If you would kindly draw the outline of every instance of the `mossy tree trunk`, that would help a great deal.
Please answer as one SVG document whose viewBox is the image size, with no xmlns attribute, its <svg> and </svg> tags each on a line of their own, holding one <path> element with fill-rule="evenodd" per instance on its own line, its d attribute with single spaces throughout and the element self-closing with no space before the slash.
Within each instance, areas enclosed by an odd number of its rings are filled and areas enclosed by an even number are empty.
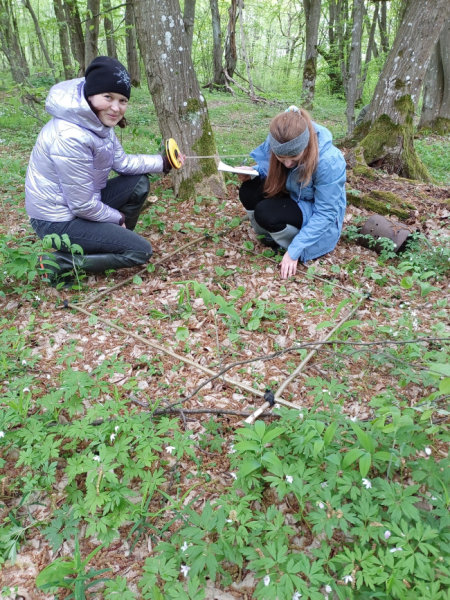
<svg viewBox="0 0 450 600">
<path fill-rule="evenodd" d="M 426 168 L 415 153 L 413 140 L 414 136 L 413 118 L 429 60 L 444 23 L 450 17 L 450 2 L 446 0 L 409 0 L 402 22 L 377 84 L 373 98 L 363 123 L 355 129 L 354 137 L 363 149 L 364 159 L 367 164 L 412 179 L 430 180 L 430 176 Z"/>
<path fill-rule="evenodd" d="M 140 72 L 139 57 L 137 49 L 137 45 L 135 23 L 134 10 L 132 4 L 128 3 L 125 9 L 126 40 L 126 47 L 127 65 L 130 76 L 132 87 L 139 87 L 141 74 Z"/>
<path fill-rule="evenodd" d="M 302 106 L 310 111 L 313 107 L 317 72 L 318 39 L 319 27 L 321 12 L 321 0 L 303 0 L 303 5 L 305 14 L 306 28 L 305 61 L 303 69 L 302 96 Z"/>
<path fill-rule="evenodd" d="M 174 138 L 179 145 L 181 152 L 190 156 L 217 156 L 217 150 L 209 119 L 206 102 L 200 90 L 190 53 L 187 49 L 187 38 L 178 0 L 134 0 L 137 37 L 146 72 L 149 90 L 151 94 L 163 139 Z M 172 171 L 176 193 L 183 198 L 188 198 L 197 193 L 204 195 L 222 195 L 226 192 L 222 174 L 217 172 L 216 158 L 188 160 L 180 171 Z"/>
<path fill-rule="evenodd" d="M 13 79 L 17 83 L 25 83 L 29 74 L 29 68 L 18 37 L 15 35 L 15 31 L 12 25 L 12 7 L 9 0 L 0 0 L 0 49 L 6 57 L 8 61 Z"/>
<path fill-rule="evenodd" d="M 438 41 L 435 46 L 425 77 L 421 118 L 418 128 L 429 129 L 439 134 L 445 134 L 450 132 L 450 19 L 444 25 L 444 26 Z"/>
<path fill-rule="evenodd" d="M 98 55 L 99 24 L 100 0 L 87 0 L 86 9 L 85 34 L 85 70 L 89 65 Z"/>
<path fill-rule="evenodd" d="M 187 40 L 187 48 L 190 54 L 192 53 L 192 49 L 194 29 L 195 17 L 196 4 L 196 0 L 185 0 L 184 5 L 183 19 Z"/>
<path fill-rule="evenodd" d="M 78 64 L 78 77 L 83 76 L 85 71 L 85 43 L 77 0 L 64 0 L 64 7 L 69 30 L 71 48 L 74 59 Z"/>
<path fill-rule="evenodd" d="M 236 37 L 236 25 L 238 16 L 237 7 L 237 0 L 232 0 L 228 10 L 229 16 L 227 27 L 227 33 L 225 43 L 225 67 L 229 76 L 233 77 L 237 62 Z"/>
<path fill-rule="evenodd" d="M 71 59 L 69 37 L 62 0 L 53 0 L 53 5 L 57 24 L 60 43 L 62 63 L 63 63 L 64 75 L 65 79 L 71 79 L 75 76 L 74 73 Z"/>
<path fill-rule="evenodd" d="M 353 7 L 352 24 L 353 22 L 348 72 L 346 79 L 346 93 L 347 105 L 346 112 L 348 133 L 352 132 L 355 126 L 355 108 L 360 80 L 361 74 L 361 46 L 363 30 L 363 25 L 365 5 L 364 0 L 354 0 Z"/>
<path fill-rule="evenodd" d="M 222 39 L 222 33 L 218 0 L 210 0 L 210 5 L 212 21 L 213 43 L 213 70 L 214 68 L 213 85 L 217 88 L 224 88 L 225 82 L 222 59 L 223 52 Z"/>
</svg>

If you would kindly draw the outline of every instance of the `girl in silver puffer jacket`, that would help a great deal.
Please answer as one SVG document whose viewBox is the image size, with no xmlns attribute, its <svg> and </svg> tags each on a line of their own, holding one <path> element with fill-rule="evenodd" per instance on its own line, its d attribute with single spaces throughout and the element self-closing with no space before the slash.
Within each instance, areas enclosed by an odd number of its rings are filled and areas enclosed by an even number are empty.
<svg viewBox="0 0 450 600">
<path fill-rule="evenodd" d="M 129 74 L 118 60 L 106 57 L 97 57 L 87 69 L 85 77 L 59 83 L 52 87 L 46 101 L 46 109 L 53 117 L 42 129 L 32 152 L 27 171 L 25 189 L 26 208 L 33 228 L 41 239 L 48 234 L 68 235 L 71 244 L 77 244 L 83 249 L 84 255 L 58 251 L 42 259 L 54 261 L 60 268 L 50 267 L 54 272 L 52 282 L 72 270 L 74 265 L 92 273 L 147 263 L 153 253 L 150 243 L 133 231 L 149 190 L 148 173 L 166 173 L 171 169 L 167 157 L 144 155 L 126 155 L 114 132 L 114 125 L 124 126 L 124 116 L 131 90 Z M 115 171 L 119 176 L 108 180 L 111 170 Z"/>
</svg>

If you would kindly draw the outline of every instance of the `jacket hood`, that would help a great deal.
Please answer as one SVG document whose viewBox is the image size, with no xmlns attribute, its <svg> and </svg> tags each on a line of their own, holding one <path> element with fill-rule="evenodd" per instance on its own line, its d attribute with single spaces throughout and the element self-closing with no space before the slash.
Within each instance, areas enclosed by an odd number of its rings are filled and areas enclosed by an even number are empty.
<svg viewBox="0 0 450 600">
<path fill-rule="evenodd" d="M 331 133 L 326 127 L 316 124 L 318 123 L 313 123 L 315 129 L 318 136 L 319 152 L 320 153 L 324 152 L 331 147 L 333 138 Z"/>
<path fill-rule="evenodd" d="M 50 91 L 46 100 L 45 110 L 54 117 L 74 124 L 91 131 L 100 137 L 104 138 L 110 135 L 111 128 L 106 126 L 102 123 L 91 109 L 84 95 L 85 78 L 78 78 L 58 83 L 53 86 Z"/>
</svg>

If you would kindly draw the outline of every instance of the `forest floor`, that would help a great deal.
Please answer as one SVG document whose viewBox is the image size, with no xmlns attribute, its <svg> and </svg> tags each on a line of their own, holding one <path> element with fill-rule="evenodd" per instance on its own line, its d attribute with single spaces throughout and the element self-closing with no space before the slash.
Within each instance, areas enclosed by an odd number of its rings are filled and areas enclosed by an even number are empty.
<svg viewBox="0 0 450 600">
<path fill-rule="evenodd" d="M 27 417 L 55 409 L 48 394 L 73 386 L 73 394 L 64 396 L 70 402 L 54 413 L 60 426 L 73 424 L 81 415 L 102 418 L 113 401 L 118 402 L 114 415 L 148 413 L 149 408 L 182 399 L 184 409 L 254 411 L 264 400 L 217 377 L 189 400 L 185 400 L 208 376 L 202 371 L 144 343 L 147 339 L 216 372 L 233 361 L 256 360 L 229 370 L 226 375 L 262 393 L 267 388 L 276 390 L 306 355 L 306 350 L 282 353 L 289 345 L 319 341 L 368 291 L 372 296 L 363 302 L 347 328 L 336 339 L 352 342 L 450 337 L 450 272 L 438 272 L 431 252 L 423 253 L 417 269 L 435 271 L 430 277 L 402 285 L 403 275 L 398 258 L 382 261 L 374 251 L 362 248 L 353 241 L 351 231 L 372 213 L 349 205 L 343 235 L 335 251 L 300 268 L 296 276 L 286 281 L 280 280 L 277 256 L 260 245 L 248 223 L 244 221 L 235 180 L 229 180 L 227 198 L 195 198 L 181 204 L 172 194 L 168 178 L 153 182 L 149 204 L 136 229 L 153 244 L 155 262 L 171 255 L 151 272 L 142 273 L 136 268 L 107 275 L 83 277 L 79 290 L 55 290 L 35 281 L 16 286 L 11 278 L 3 282 L 6 295 L 0 299 L 3 336 L 2 407 L 11 409 L 14 392 L 30 404 L 11 430 L 26 427 Z M 344 415 L 362 422 L 374 419 L 382 397 L 393 396 L 405 407 L 419 406 L 430 393 L 420 378 L 429 344 L 410 353 L 407 344 L 382 351 L 355 347 L 353 353 L 339 354 L 336 347 L 321 348 L 282 396 L 305 410 L 331 410 L 325 387 Z M 48 592 L 36 591 L 35 580 L 42 568 L 61 556 L 74 556 L 74 539 L 70 535 L 53 550 L 50 536 L 42 531 L 67 501 L 72 449 L 49 453 L 57 467 L 48 486 L 36 479 L 34 492 L 27 487 L 32 474 L 44 472 L 23 457 L 10 434 L 0 444 L 0 521 L 12 514 L 22 529 L 16 537 L 17 556 L 3 564 L 0 579 L 4 598 L 42 599 L 54 597 Z M 157 464 L 168 478 L 164 490 L 201 513 L 207 501 L 214 502 L 234 485 L 229 449 L 244 417 L 206 414 L 180 417 L 178 429 L 187 431 L 195 452 L 172 455 L 160 448 Z M 374 190 L 392 191 L 415 206 L 406 225 L 426 235 L 436 250 L 443 239 L 449 239 L 450 187 L 420 184 L 379 173 L 373 181 L 348 172 L 349 188 L 364 193 Z M 0 149 L 2 214 L 0 232 L 9 247 L 37 243 L 24 211 L 22 178 L 33 141 L 11 137 Z M 138 597 L 145 559 L 153 554 L 154 539 L 147 528 L 133 546 L 133 519 L 128 518 L 119 528 L 120 536 L 99 552 L 88 565 L 96 569 L 112 569 L 106 576 L 125 578 L 133 597 Z M 246 107 L 248 118 L 234 108 L 232 100 L 208 99 L 220 151 L 223 155 L 256 146 L 276 109 Z M 254 572 L 239 569 L 223 590 L 209 582 L 207 597 L 220 600 L 249 599 L 257 584 Z M 89 519 L 79 521 L 81 555 L 85 558 L 98 544 L 101 534 L 84 537 Z M 125 141 L 126 151 L 144 151 L 143 130 L 134 130 Z M 289 524 L 295 528 L 295 508 L 274 499 Z M 201 284 L 222 301 L 210 304 L 189 282 Z M 301 548 L 314 548 L 318 538 L 298 530 Z M 132 503 L 138 505 L 143 496 L 139 482 L 131 478 L 128 485 L 135 493 Z M 109 441 L 111 427 L 100 442 L 112 447 L 120 441 L 120 432 Z M 64 307 L 65 300 L 88 311 L 89 315 Z M 87 381 L 95 373 L 99 386 L 95 394 Z M 436 443 L 436 453 L 447 456 L 447 444 Z M 105 319 L 123 328 L 120 332 L 97 318 Z M 168 529 L 173 533 L 180 525 L 175 519 Z M 198 237 L 194 245 L 170 254 Z M 281 352 L 277 358 L 262 360 L 272 352 Z M 449 345 L 443 341 L 439 348 L 444 354 Z M 76 447 L 81 454 L 89 445 Z M 78 489 L 84 489 L 78 474 Z M 25 500 L 21 488 L 28 489 Z M 163 520 L 151 519 L 156 526 Z"/>
</svg>

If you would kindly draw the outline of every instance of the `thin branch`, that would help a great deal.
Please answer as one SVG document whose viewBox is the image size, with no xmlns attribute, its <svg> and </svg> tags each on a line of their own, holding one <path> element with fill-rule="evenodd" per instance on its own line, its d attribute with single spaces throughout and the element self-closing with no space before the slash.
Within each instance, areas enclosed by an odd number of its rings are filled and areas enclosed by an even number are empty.
<svg viewBox="0 0 450 600">
<path fill-rule="evenodd" d="M 80 24 L 84 24 L 88 21 L 107 13 L 115 10 L 128 5 L 131 3 L 124 3 L 122 4 L 103 11 L 95 15 L 93 15 L 86 19 L 82 21 L 80 21 Z"/>
</svg>

